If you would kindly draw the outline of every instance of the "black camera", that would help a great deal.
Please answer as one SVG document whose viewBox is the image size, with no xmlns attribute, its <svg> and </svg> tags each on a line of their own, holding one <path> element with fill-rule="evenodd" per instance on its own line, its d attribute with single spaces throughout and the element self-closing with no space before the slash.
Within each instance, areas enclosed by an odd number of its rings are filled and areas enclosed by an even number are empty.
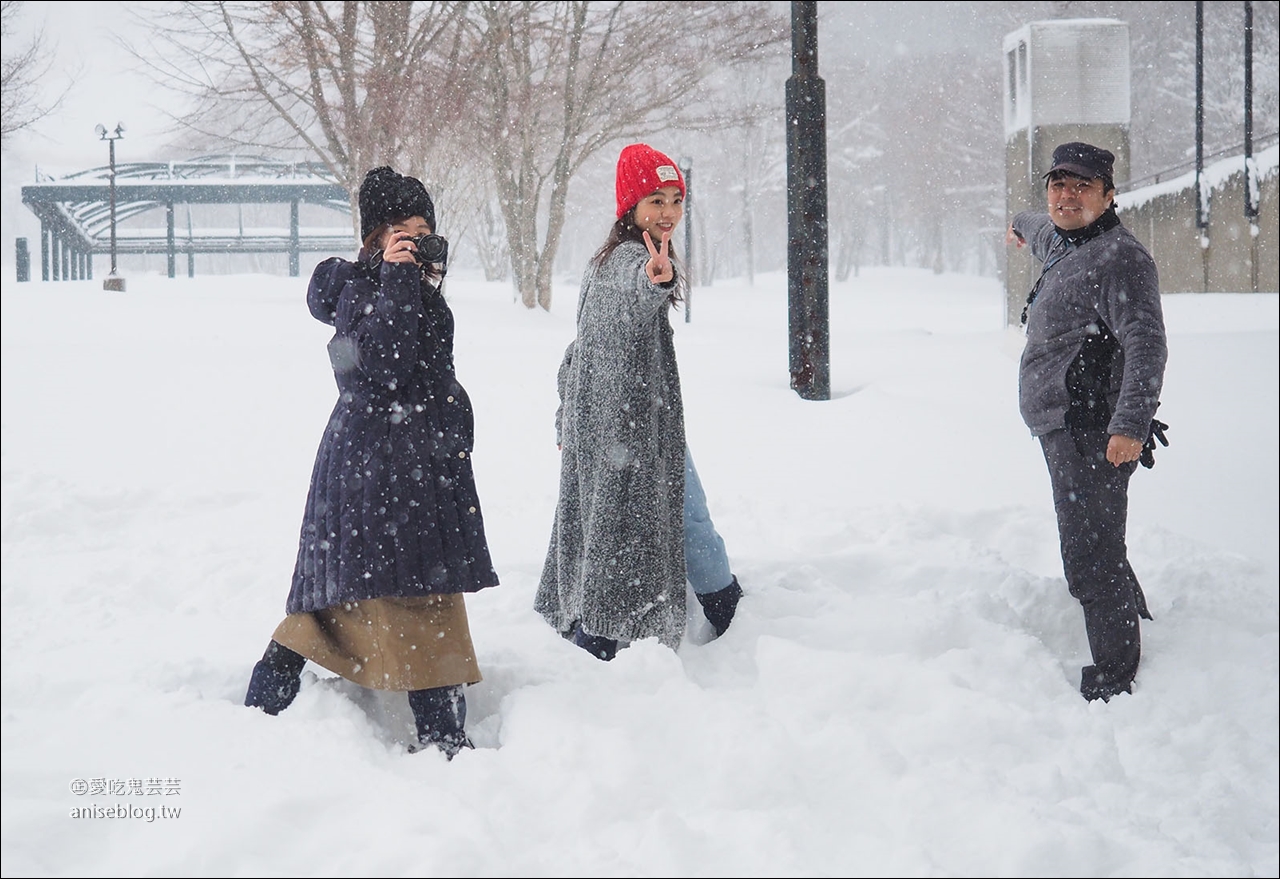
<svg viewBox="0 0 1280 879">
<path fill-rule="evenodd" d="M 448 243 L 444 237 L 430 233 L 408 238 L 415 246 L 414 254 L 415 262 L 442 277 L 447 273 Z M 374 273 L 378 272 L 383 262 L 383 250 L 377 250 L 368 259 L 368 270 Z"/>
<path fill-rule="evenodd" d="M 425 234 L 410 239 L 415 246 L 414 256 L 417 262 L 424 266 L 431 266 L 442 275 L 446 272 L 448 256 L 448 242 L 444 237 L 434 234 Z"/>
</svg>

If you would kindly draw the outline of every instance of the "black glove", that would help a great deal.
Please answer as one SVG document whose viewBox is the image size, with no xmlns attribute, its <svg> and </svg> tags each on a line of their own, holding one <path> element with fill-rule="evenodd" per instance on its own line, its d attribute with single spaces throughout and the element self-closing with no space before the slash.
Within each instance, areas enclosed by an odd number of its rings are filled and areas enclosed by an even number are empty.
<svg viewBox="0 0 1280 879">
<path fill-rule="evenodd" d="M 1164 431 L 1168 429 L 1168 425 L 1154 418 L 1151 423 L 1149 435 L 1145 442 L 1139 457 L 1140 464 L 1148 469 L 1153 468 L 1155 464 L 1154 454 L 1157 439 L 1163 447 L 1168 447 L 1169 443 L 1165 435 Z"/>
</svg>

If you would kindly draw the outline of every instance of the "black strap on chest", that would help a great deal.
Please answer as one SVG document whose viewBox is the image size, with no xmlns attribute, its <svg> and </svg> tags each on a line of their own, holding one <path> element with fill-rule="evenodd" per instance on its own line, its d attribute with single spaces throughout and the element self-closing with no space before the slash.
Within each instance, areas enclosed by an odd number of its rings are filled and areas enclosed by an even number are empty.
<svg viewBox="0 0 1280 879">
<path fill-rule="evenodd" d="M 1030 309 L 1036 299 L 1045 276 L 1050 268 L 1073 250 L 1090 240 L 1121 224 L 1113 203 L 1091 224 L 1083 229 L 1065 230 L 1055 225 L 1055 234 L 1063 249 L 1050 255 L 1046 260 L 1040 274 L 1028 295 L 1021 316 L 1021 325 L 1026 326 Z"/>
<path fill-rule="evenodd" d="M 1021 325 L 1026 326 L 1029 316 L 1029 311 L 1036 299 L 1043 281 L 1049 269 L 1068 254 L 1073 248 L 1068 242 L 1060 238 L 1062 242 L 1062 249 L 1052 255 L 1045 261 L 1040 274 L 1028 295 L 1021 316 Z"/>
</svg>

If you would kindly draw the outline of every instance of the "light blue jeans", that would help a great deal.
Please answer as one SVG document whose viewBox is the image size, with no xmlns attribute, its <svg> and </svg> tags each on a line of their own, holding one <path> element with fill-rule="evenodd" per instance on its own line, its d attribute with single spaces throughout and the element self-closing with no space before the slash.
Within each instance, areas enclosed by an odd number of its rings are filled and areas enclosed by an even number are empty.
<svg viewBox="0 0 1280 879">
<path fill-rule="evenodd" d="M 726 588 L 733 580 L 724 544 L 711 519 L 704 491 L 694 465 L 689 449 L 686 444 L 685 457 L 684 523 L 684 543 L 687 579 L 696 594 L 705 595 Z"/>
</svg>

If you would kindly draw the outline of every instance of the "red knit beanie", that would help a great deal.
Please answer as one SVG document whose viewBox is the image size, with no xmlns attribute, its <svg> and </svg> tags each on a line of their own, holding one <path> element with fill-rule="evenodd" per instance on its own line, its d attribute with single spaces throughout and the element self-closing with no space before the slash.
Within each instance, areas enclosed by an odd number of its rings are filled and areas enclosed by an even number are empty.
<svg viewBox="0 0 1280 879">
<path fill-rule="evenodd" d="M 632 144 L 623 149 L 618 160 L 616 174 L 616 189 L 617 217 L 620 218 L 640 201 L 660 188 L 673 185 L 678 187 L 682 198 L 686 195 L 685 180 L 677 164 L 667 156 L 645 144 Z"/>
</svg>

